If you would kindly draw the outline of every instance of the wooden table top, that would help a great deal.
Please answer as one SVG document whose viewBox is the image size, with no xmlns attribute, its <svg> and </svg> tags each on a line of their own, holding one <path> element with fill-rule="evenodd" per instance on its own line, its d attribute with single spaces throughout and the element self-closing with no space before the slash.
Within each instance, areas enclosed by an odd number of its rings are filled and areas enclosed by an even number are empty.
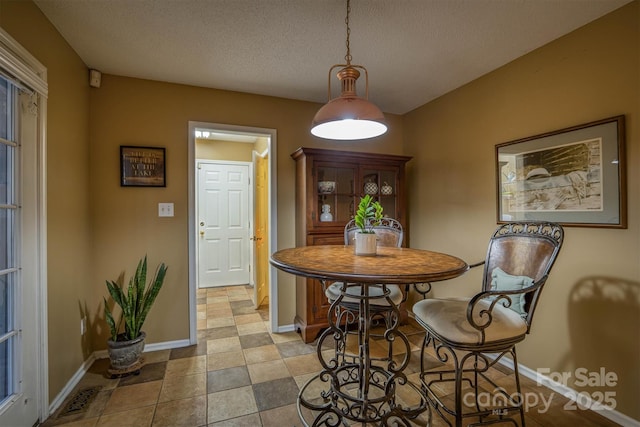
<svg viewBox="0 0 640 427">
<path fill-rule="evenodd" d="M 275 252 L 271 257 L 271 264 L 284 271 L 297 275 L 319 279 L 347 281 L 359 283 L 382 283 L 407 284 L 429 282 L 450 279 L 461 275 L 469 269 L 468 265 L 459 258 L 443 253 L 407 248 L 385 247 L 377 247 L 377 256 L 355 256 L 354 246 L 328 245 L 319 245 L 285 249 Z"/>
</svg>

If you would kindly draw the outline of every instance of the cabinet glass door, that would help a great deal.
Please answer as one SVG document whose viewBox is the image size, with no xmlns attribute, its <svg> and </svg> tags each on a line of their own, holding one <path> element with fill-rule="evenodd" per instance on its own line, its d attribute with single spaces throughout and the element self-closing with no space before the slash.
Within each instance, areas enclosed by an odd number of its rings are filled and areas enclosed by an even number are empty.
<svg viewBox="0 0 640 427">
<path fill-rule="evenodd" d="M 347 167 L 318 166 L 317 171 L 317 175 L 316 179 L 317 187 L 317 198 L 316 207 L 317 217 L 321 223 L 345 223 L 350 220 L 354 212 L 354 191 L 355 169 Z"/>
<path fill-rule="evenodd" d="M 360 191 L 362 195 L 368 194 L 372 196 L 381 203 L 384 215 L 391 218 L 397 218 L 398 214 L 397 205 L 398 174 L 396 169 L 364 169 L 362 172 L 362 177 L 361 181 L 362 187 Z"/>
</svg>

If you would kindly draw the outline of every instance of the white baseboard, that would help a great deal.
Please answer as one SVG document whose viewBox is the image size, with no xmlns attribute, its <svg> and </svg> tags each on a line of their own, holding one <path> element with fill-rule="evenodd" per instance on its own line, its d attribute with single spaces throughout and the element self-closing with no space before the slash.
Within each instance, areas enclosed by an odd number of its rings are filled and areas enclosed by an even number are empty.
<svg viewBox="0 0 640 427">
<path fill-rule="evenodd" d="M 53 414 L 60 406 L 86 373 L 96 359 L 95 354 L 96 353 L 92 353 L 82 364 L 76 372 L 49 405 L 49 410 L 48 415 Z"/>
<path fill-rule="evenodd" d="M 629 427 L 640 427 L 640 421 L 634 419 L 614 409 L 611 409 L 589 398 L 584 394 L 580 394 L 580 402 L 595 412 L 612 421 L 622 426 Z M 528 378 L 570 399 L 576 401 L 579 393 L 573 389 L 565 385 L 552 380 L 548 377 L 521 364 L 518 364 L 519 373 Z M 506 358 L 501 358 L 499 363 L 511 369 L 514 368 L 513 360 Z"/>
<path fill-rule="evenodd" d="M 279 333 L 294 332 L 295 330 L 295 326 L 294 324 L 290 324 L 288 325 L 278 326 L 277 330 L 273 332 L 275 333 Z"/>
</svg>

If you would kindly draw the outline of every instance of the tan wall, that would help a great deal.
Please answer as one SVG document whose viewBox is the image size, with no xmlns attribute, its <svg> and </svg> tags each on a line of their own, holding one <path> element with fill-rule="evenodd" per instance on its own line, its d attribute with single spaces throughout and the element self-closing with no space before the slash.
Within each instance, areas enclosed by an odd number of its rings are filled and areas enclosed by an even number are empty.
<svg viewBox="0 0 640 427">
<path fill-rule="evenodd" d="M 151 263 L 165 262 L 169 268 L 165 285 L 149 315 L 145 328 L 149 343 L 188 339 L 188 318 L 187 175 L 188 121 L 197 121 L 277 129 L 278 227 L 278 245 L 282 248 L 294 245 L 294 197 L 295 165 L 289 154 L 300 146 L 310 146 L 401 154 L 402 148 L 401 119 L 388 115 L 391 129 L 387 136 L 376 141 L 355 143 L 325 142 L 309 135 L 310 121 L 320 105 L 311 103 L 107 75 L 103 75 L 102 88 L 91 91 L 91 171 L 95 261 L 93 265 L 91 282 L 96 290 L 94 301 L 89 307 L 94 314 L 99 308 L 104 278 L 115 278 L 124 269 L 131 272 L 137 259 L 147 253 Z M 166 146 L 167 160 L 167 188 L 123 188 L 118 185 L 118 148 L 121 144 Z M 281 325 L 291 324 L 295 313 L 295 281 L 290 274 L 278 273 L 279 321 Z M 175 218 L 157 218 L 158 202 L 175 202 Z M 93 349 L 105 348 L 105 331 L 102 327 L 94 337 Z"/>
<path fill-rule="evenodd" d="M 89 148 L 88 144 L 89 104 L 88 70 L 81 60 L 32 2 L 4 1 L 0 2 L 0 26 L 41 62 L 47 67 L 49 89 L 47 131 L 47 221 L 48 285 L 49 393 L 51 400 L 55 397 L 92 351 L 88 344 L 80 335 L 80 320 L 88 300 L 93 302 L 95 290 L 90 278 L 91 260 L 89 248 L 91 240 L 89 206 Z M 94 311 L 88 322 L 94 322 Z"/>
<path fill-rule="evenodd" d="M 233 161 L 252 162 L 252 153 L 254 149 L 254 144 L 247 143 L 200 139 L 196 139 L 196 159 L 209 159 Z"/>
<path fill-rule="evenodd" d="M 639 5 L 636 1 L 469 84 L 405 115 L 404 124 L 406 154 L 414 156 L 410 179 L 411 242 L 413 247 L 435 249 L 455 254 L 471 262 L 484 259 L 488 237 L 496 226 L 494 155 L 495 144 L 622 114 L 626 116 L 629 229 L 566 228 L 565 244 L 544 291 L 530 336 L 518 349 L 520 362 L 532 369 L 547 368 L 554 372 L 571 372 L 582 367 L 595 372 L 601 366 L 618 374 L 619 386 L 605 389 L 616 391 L 617 410 L 640 420 L 640 408 L 637 403 L 640 386 L 640 199 L 640 132 Z M 463 278 L 433 286 L 435 295 L 468 295 L 480 287 L 480 272 L 473 271 Z M 576 387 L 591 393 L 596 389 Z"/>
</svg>

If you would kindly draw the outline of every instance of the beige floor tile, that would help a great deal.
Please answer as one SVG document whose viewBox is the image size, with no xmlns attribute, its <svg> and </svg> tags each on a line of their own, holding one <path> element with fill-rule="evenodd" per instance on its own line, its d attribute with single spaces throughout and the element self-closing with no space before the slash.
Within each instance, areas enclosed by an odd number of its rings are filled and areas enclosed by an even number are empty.
<svg viewBox="0 0 640 427">
<path fill-rule="evenodd" d="M 206 395 L 160 403 L 157 406 L 152 426 L 155 427 L 193 427 L 206 425 L 207 421 L 207 396 Z"/>
<path fill-rule="evenodd" d="M 317 372 L 312 372 L 314 373 L 305 374 L 294 377 L 294 380 L 301 391 L 304 387 L 303 395 L 306 399 L 310 400 L 320 396 L 323 392 L 327 392 L 330 388 L 330 381 L 323 381 L 318 377 Z M 308 381 L 313 380 L 310 382 Z"/>
<path fill-rule="evenodd" d="M 147 407 L 138 408 L 126 411 L 101 416 L 95 427 L 146 427 L 150 426 L 152 421 L 155 410 L 155 406 L 145 406 Z"/>
<path fill-rule="evenodd" d="M 260 415 L 262 427 L 302 426 L 304 425 L 301 421 L 298 415 L 297 406 L 294 404 L 284 406 L 261 412 Z"/>
<path fill-rule="evenodd" d="M 281 357 L 276 345 L 267 345 L 243 350 L 246 363 L 249 365 L 251 364 L 281 359 Z"/>
<path fill-rule="evenodd" d="M 203 288 L 199 289 L 197 289 L 196 294 L 197 298 L 201 298 L 206 297 L 207 294 L 207 290 Z"/>
<path fill-rule="evenodd" d="M 109 390 L 116 388 L 119 382 L 118 378 L 111 379 L 107 373 L 107 369 L 109 369 L 110 365 L 109 359 L 97 359 L 89 370 L 82 378 L 75 388 L 77 390 L 98 386 L 100 386 L 102 391 Z"/>
<path fill-rule="evenodd" d="M 65 427 L 94 427 L 98 425 L 97 422 L 98 424 L 99 419 L 97 418 L 85 418 L 87 419 L 82 419 L 67 423 L 61 424 L 58 425 L 62 425 Z"/>
<path fill-rule="evenodd" d="M 323 358 L 325 361 L 329 361 L 333 358 L 335 354 L 335 350 L 331 349 L 326 349 L 328 350 L 323 350 L 322 353 Z M 315 355 L 317 360 L 317 353 L 313 353 Z"/>
<path fill-rule="evenodd" d="M 167 361 L 167 365 L 165 377 L 182 376 L 206 372 L 206 366 L 207 362 L 205 354 L 200 356 L 197 356 L 172 360 Z"/>
<path fill-rule="evenodd" d="M 206 395 L 207 389 L 207 376 L 205 372 L 196 374 L 183 376 L 168 377 L 164 380 L 160 394 L 159 402 L 163 402 L 193 397 L 202 395 Z"/>
<path fill-rule="evenodd" d="M 197 320 L 206 320 L 207 316 L 206 311 L 197 311 Z"/>
<path fill-rule="evenodd" d="M 241 325 L 237 325 L 238 335 L 247 335 L 264 332 L 268 332 L 268 331 L 263 322 L 257 322 L 255 323 L 250 323 Z"/>
<path fill-rule="evenodd" d="M 208 394 L 208 413 L 207 422 L 211 423 L 250 414 L 257 412 L 257 406 L 251 386 L 247 386 L 214 393 Z"/>
<path fill-rule="evenodd" d="M 219 287 L 215 288 L 208 288 L 207 291 L 207 298 L 212 297 L 223 296 L 227 297 L 227 293 L 226 289 Z"/>
<path fill-rule="evenodd" d="M 219 310 L 231 310 L 231 306 L 229 302 L 226 300 L 225 301 L 213 302 L 207 302 L 206 310 L 207 312 Z"/>
<path fill-rule="evenodd" d="M 208 317 L 206 321 L 206 324 L 207 328 L 216 328 L 230 326 L 234 326 L 235 324 L 234 320 L 232 317 L 228 317 L 214 318 Z"/>
<path fill-rule="evenodd" d="M 295 341 L 301 341 L 301 339 L 300 335 L 296 332 L 286 332 L 284 333 L 272 333 L 270 334 L 272 339 L 276 344 L 281 343 Z"/>
<path fill-rule="evenodd" d="M 229 301 L 250 300 L 250 297 L 246 292 L 242 291 L 240 292 L 229 292 L 227 293 Z"/>
<path fill-rule="evenodd" d="M 253 413 L 248 415 L 242 416 L 235 418 L 213 423 L 208 425 L 210 427 L 254 427 L 261 426 L 261 421 L 259 413 Z"/>
<path fill-rule="evenodd" d="M 304 374 L 315 372 L 318 372 L 323 368 L 318 360 L 318 356 L 314 353 L 304 355 L 283 359 L 292 376 L 298 376 Z"/>
<path fill-rule="evenodd" d="M 396 391 L 396 395 L 399 401 L 405 406 L 410 408 L 414 408 L 420 405 L 421 402 L 425 400 L 420 390 L 419 374 L 417 373 L 409 376 L 410 384 L 397 384 Z"/>
<path fill-rule="evenodd" d="M 207 320 L 205 319 L 197 319 L 197 330 L 203 330 L 207 329 Z"/>
<path fill-rule="evenodd" d="M 207 341 L 207 354 L 222 353 L 233 351 L 238 351 L 242 350 L 242 349 L 239 337 L 235 336 L 236 337 L 221 338 Z"/>
<path fill-rule="evenodd" d="M 211 304 L 222 303 L 227 303 L 229 302 L 228 297 L 226 294 L 224 295 L 207 297 L 207 305 Z"/>
<path fill-rule="evenodd" d="M 262 322 L 262 319 L 260 315 L 261 314 L 255 313 L 251 314 L 247 314 L 235 316 L 235 321 L 236 325 L 242 325 L 252 323 Z"/>
<path fill-rule="evenodd" d="M 158 351 L 146 352 L 143 355 L 145 364 L 157 363 L 167 361 L 169 360 L 171 350 L 162 350 Z"/>
<path fill-rule="evenodd" d="M 233 319 L 233 314 L 231 308 L 226 308 L 228 309 L 207 310 L 207 319 L 218 319 L 225 318 Z"/>
<path fill-rule="evenodd" d="M 233 367 L 245 365 L 245 362 L 243 353 L 240 349 L 240 351 L 235 351 L 223 353 L 216 353 L 207 355 L 207 371 L 219 370 Z"/>
<path fill-rule="evenodd" d="M 108 414 L 121 411 L 153 405 L 157 403 L 162 384 L 162 380 L 119 387 L 114 390 L 103 412 L 104 414 Z"/>
<path fill-rule="evenodd" d="M 251 379 L 251 383 L 255 384 L 282 378 L 290 377 L 291 375 L 283 360 L 274 360 L 266 362 L 246 365 Z"/>
</svg>

